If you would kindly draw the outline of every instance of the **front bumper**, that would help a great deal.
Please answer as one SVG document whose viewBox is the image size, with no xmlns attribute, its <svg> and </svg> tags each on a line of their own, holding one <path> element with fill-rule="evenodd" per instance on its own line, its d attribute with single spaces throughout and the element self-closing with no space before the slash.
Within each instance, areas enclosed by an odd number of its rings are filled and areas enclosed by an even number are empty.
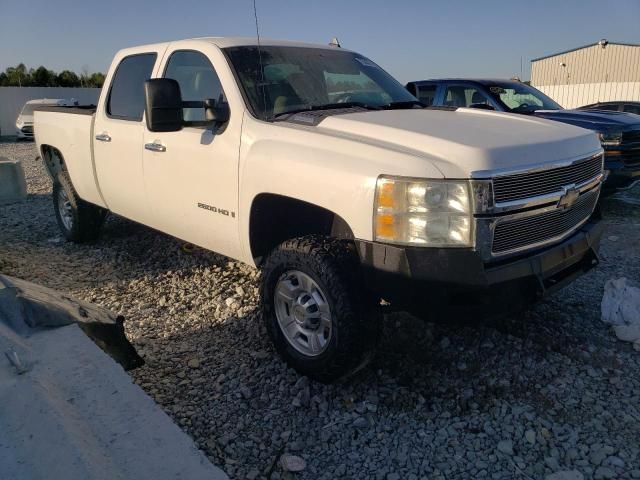
<svg viewBox="0 0 640 480">
<path fill-rule="evenodd" d="M 608 191 L 628 188 L 640 180 L 640 145 L 636 144 L 631 146 L 627 146 L 623 145 L 614 149 L 605 150 L 605 169 L 609 171 L 609 175 L 603 186 L 603 190 L 608 190 Z"/>
<path fill-rule="evenodd" d="M 23 126 L 16 125 L 16 137 L 19 139 L 33 139 L 34 137 L 34 129 L 33 125 L 28 124 Z"/>
<path fill-rule="evenodd" d="M 528 294 L 532 300 L 566 285 L 598 264 L 597 252 L 602 234 L 603 226 L 595 215 L 569 238 L 558 244 L 517 257 L 499 262 L 484 263 L 478 251 L 468 249 L 404 247 L 366 241 L 356 241 L 364 273 L 366 287 L 388 301 L 402 304 L 425 300 L 425 294 L 432 301 L 456 302 L 466 294 L 471 293 L 484 297 L 489 293 L 504 293 L 513 287 Z"/>
</svg>

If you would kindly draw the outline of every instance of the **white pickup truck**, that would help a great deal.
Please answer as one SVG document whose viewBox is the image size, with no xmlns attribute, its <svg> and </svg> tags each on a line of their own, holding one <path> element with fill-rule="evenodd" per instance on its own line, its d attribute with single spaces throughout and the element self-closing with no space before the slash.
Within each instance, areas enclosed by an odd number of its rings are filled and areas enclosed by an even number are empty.
<svg viewBox="0 0 640 480">
<path fill-rule="evenodd" d="M 71 241 L 94 241 L 108 211 L 262 269 L 263 319 L 278 351 L 298 371 L 327 382 L 358 369 L 372 354 L 379 334 L 381 299 L 398 306 L 420 303 L 424 307 L 489 298 L 495 292 L 523 303 L 562 285 L 596 265 L 601 226 L 594 214 L 603 176 L 603 151 L 593 132 L 541 119 L 474 109 L 426 109 L 392 77 L 365 56 L 340 48 L 288 42 L 233 38 L 202 38 L 124 49 L 115 56 L 97 107 L 46 107 L 35 114 L 37 148 L 53 180 L 55 213 L 64 235 Z"/>
</svg>

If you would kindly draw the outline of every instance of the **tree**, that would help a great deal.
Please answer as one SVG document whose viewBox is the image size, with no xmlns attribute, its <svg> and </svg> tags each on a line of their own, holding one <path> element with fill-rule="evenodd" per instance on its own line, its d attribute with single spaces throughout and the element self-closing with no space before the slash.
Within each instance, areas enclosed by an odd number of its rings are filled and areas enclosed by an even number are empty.
<svg viewBox="0 0 640 480">
<path fill-rule="evenodd" d="M 65 70 L 58 74 L 56 79 L 57 81 L 57 85 L 61 87 L 80 87 L 81 83 L 79 78 L 77 74 L 69 70 Z"/>
<path fill-rule="evenodd" d="M 77 87 L 81 86 L 102 88 L 105 78 L 105 74 L 98 72 L 89 75 L 88 66 L 83 66 L 83 72 L 80 76 L 74 72 L 69 70 L 64 70 L 59 74 L 42 66 L 35 69 L 28 69 L 22 62 L 14 67 L 8 67 L 4 73 L 0 72 L 0 86 L 9 86 L 24 87 L 28 86 L 39 87 Z"/>
<path fill-rule="evenodd" d="M 54 72 L 47 69 L 43 66 L 41 66 L 31 73 L 30 77 L 31 82 L 30 82 L 33 86 L 48 87 L 56 86 L 56 75 Z"/>
<path fill-rule="evenodd" d="M 91 75 L 88 80 L 88 86 L 93 87 L 101 88 L 103 85 L 105 80 L 105 76 L 103 73 L 98 72 L 91 74 Z"/>
<path fill-rule="evenodd" d="M 6 73 L 8 80 L 10 86 L 22 86 L 29 83 L 28 75 L 26 66 L 22 63 L 21 63 L 15 67 L 11 67 L 7 68 Z"/>
</svg>

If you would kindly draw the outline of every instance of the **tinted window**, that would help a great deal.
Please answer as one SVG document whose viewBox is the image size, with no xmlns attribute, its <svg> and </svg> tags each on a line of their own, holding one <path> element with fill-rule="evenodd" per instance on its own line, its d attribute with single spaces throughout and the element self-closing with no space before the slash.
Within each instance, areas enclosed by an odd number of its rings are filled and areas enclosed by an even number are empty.
<svg viewBox="0 0 640 480">
<path fill-rule="evenodd" d="M 638 105 L 625 105 L 624 110 L 626 112 L 640 115 L 640 106 Z"/>
<path fill-rule="evenodd" d="M 591 108 L 593 109 L 611 111 L 618 111 L 620 107 L 616 104 L 598 104 Z"/>
<path fill-rule="evenodd" d="M 140 121 L 142 119 L 144 108 L 144 82 L 151 77 L 152 72 L 156 57 L 154 53 L 129 56 L 123 59 L 118 66 L 113 80 L 111 86 L 107 107 L 107 112 L 109 116 L 120 119 Z"/>
<path fill-rule="evenodd" d="M 206 56 L 200 52 L 190 51 L 176 51 L 171 55 L 165 71 L 165 77 L 175 79 L 179 84 L 183 101 L 203 101 L 212 98 L 218 102 L 226 101 L 224 95 L 220 81 L 214 69 Z M 184 119 L 188 121 L 205 121 L 205 108 L 184 108 Z"/>
<path fill-rule="evenodd" d="M 483 104 L 490 105 L 489 98 L 477 89 L 472 87 L 452 86 L 447 88 L 445 96 L 445 105 L 456 107 L 468 107 L 473 104 Z"/>
<path fill-rule="evenodd" d="M 435 98 L 437 87 L 436 85 L 426 85 L 422 86 L 418 86 L 417 91 L 417 98 L 424 104 L 428 106 L 433 105 Z"/>
</svg>

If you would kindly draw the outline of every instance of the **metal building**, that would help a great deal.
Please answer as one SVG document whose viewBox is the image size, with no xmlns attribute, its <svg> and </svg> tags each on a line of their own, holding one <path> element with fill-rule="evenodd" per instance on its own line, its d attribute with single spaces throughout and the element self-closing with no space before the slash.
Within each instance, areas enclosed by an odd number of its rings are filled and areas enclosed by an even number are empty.
<svg viewBox="0 0 640 480">
<path fill-rule="evenodd" d="M 531 60 L 531 84 L 545 93 L 566 108 L 573 108 L 602 101 L 626 100 L 631 101 L 640 101 L 640 45 L 618 43 L 602 40 L 597 43 Z"/>
</svg>

